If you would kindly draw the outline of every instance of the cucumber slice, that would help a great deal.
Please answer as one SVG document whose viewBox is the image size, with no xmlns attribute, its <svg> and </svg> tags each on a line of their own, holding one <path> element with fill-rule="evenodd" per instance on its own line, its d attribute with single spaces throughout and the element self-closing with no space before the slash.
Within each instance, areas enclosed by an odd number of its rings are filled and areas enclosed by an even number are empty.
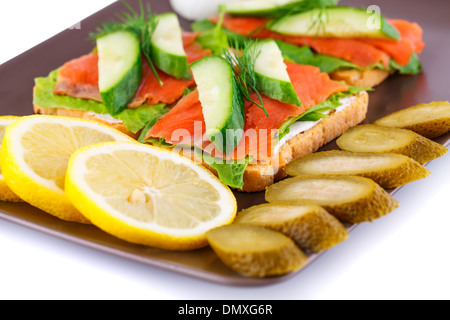
<svg viewBox="0 0 450 320">
<path fill-rule="evenodd" d="M 190 66 L 199 92 L 199 96 L 203 109 L 203 113 L 206 126 L 206 133 L 208 137 L 221 152 L 229 153 L 234 150 L 241 139 L 243 134 L 244 120 L 244 102 L 231 66 L 225 59 L 219 56 L 207 56 L 197 61 Z"/>
<path fill-rule="evenodd" d="M 400 40 L 400 33 L 382 16 L 379 17 L 380 24 L 379 28 L 371 26 L 370 22 L 374 20 L 373 13 L 368 13 L 365 9 L 340 6 L 341 7 L 335 7 L 323 9 L 315 9 L 301 13 L 284 17 L 269 24 L 269 29 L 280 34 L 294 36 L 311 36 L 351 38 L 374 38 L 391 39 Z"/>
<path fill-rule="evenodd" d="M 118 114 L 125 109 L 127 105 L 133 98 L 140 84 L 142 77 L 142 64 L 139 38 L 134 33 L 126 31 L 119 31 L 107 34 L 97 39 L 97 45 L 99 60 L 98 64 L 99 74 L 99 88 L 102 99 L 109 113 L 113 116 Z"/>
<path fill-rule="evenodd" d="M 211 230 L 206 235 L 209 245 L 217 255 L 221 261 L 231 269 L 245 276 L 260 278 L 270 277 L 284 275 L 301 269 L 307 264 L 308 260 L 307 256 L 298 248 L 293 240 L 281 233 L 259 226 L 233 224 Z"/>
<path fill-rule="evenodd" d="M 239 15 L 262 16 L 269 16 L 275 12 L 281 7 L 287 4 L 292 4 L 296 2 L 303 2 L 303 0 L 255 0 L 251 1 L 237 1 L 229 3 L 224 5 L 225 12 L 234 15 Z"/>
<path fill-rule="evenodd" d="M 277 183 L 267 188 L 266 193 L 266 200 L 270 203 L 310 203 L 318 205 L 337 218 L 342 222 L 355 223 L 360 223 L 373 221 L 386 215 L 398 207 L 399 203 L 388 193 L 380 186 L 371 179 L 357 176 L 345 175 L 309 175 L 290 178 Z"/>
<path fill-rule="evenodd" d="M 274 40 L 267 40 L 252 44 L 253 48 L 257 54 L 255 62 L 256 86 L 259 92 L 276 100 L 286 103 L 292 104 L 297 106 L 301 106 L 301 103 L 297 94 L 291 82 L 289 75 L 287 71 L 287 67 L 284 61 L 282 53 L 277 44 Z"/>
<path fill-rule="evenodd" d="M 433 139 L 450 132 L 450 101 L 437 101 L 435 102 L 421 104 L 401 110 L 386 116 L 374 122 L 375 125 L 398 128 L 411 130 L 429 139 Z"/>
<path fill-rule="evenodd" d="M 351 175 L 360 176 L 372 179 L 382 187 L 387 189 L 399 187 L 420 179 L 428 177 L 431 173 L 426 167 L 406 156 L 400 154 L 390 153 L 376 153 L 337 151 L 323 151 L 299 158 L 288 164 L 285 168 L 286 172 L 291 176 L 320 175 Z"/>
<path fill-rule="evenodd" d="M 191 79 L 187 57 L 183 45 L 182 36 L 182 32 L 178 18 L 175 13 L 166 13 L 155 17 L 157 25 L 153 32 L 151 40 L 152 50 L 151 57 L 155 65 L 161 70 L 179 79 Z"/>
<path fill-rule="evenodd" d="M 308 253 L 312 252 L 315 253 L 330 249 L 336 245 L 347 239 L 349 235 L 347 229 L 333 216 L 320 206 L 312 204 L 268 203 L 254 206 L 239 212 L 234 223 L 235 224 L 256 225 L 280 232 L 294 240 L 301 250 Z"/>
<path fill-rule="evenodd" d="M 343 150 L 353 152 L 394 153 L 404 155 L 413 159 L 421 164 L 425 164 L 446 154 L 449 150 L 444 146 L 410 130 L 390 127 L 386 127 L 370 124 L 355 126 L 348 130 L 340 137 L 336 141 L 338 146 Z"/>
</svg>

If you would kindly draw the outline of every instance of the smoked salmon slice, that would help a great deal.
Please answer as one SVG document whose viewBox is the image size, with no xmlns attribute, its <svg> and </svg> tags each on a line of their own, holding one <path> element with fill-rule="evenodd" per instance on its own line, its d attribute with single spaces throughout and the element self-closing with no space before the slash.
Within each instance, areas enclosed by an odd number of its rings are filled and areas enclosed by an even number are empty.
<svg viewBox="0 0 450 320">
<path fill-rule="evenodd" d="M 53 92 L 56 94 L 67 95 L 76 98 L 81 98 L 95 100 L 101 102 L 101 98 L 98 85 L 98 53 L 91 53 L 72 60 L 64 64 L 59 71 L 56 85 Z"/>
<path fill-rule="evenodd" d="M 184 48 L 187 56 L 188 63 L 190 64 L 204 57 L 212 54 L 211 50 L 203 48 L 201 45 L 196 42 L 195 41 L 200 34 L 201 33 L 192 32 L 188 32 L 184 31 L 182 35 Z"/>
<path fill-rule="evenodd" d="M 184 97 L 165 115 L 155 124 L 147 134 L 145 139 L 152 138 L 163 138 L 168 142 L 174 144 L 186 143 L 188 145 L 197 145 L 202 138 L 205 129 L 205 125 L 201 103 L 200 103 L 198 91 L 195 90 Z M 189 138 L 189 141 L 184 141 L 185 136 Z M 200 128 L 199 133 L 197 128 Z"/>
<path fill-rule="evenodd" d="M 294 87 L 303 105 L 299 107 L 274 100 L 262 94 L 262 99 L 269 116 L 267 117 L 261 108 L 246 100 L 245 109 L 245 119 L 244 136 L 235 151 L 225 157 L 229 159 L 241 159 L 248 155 L 257 160 L 267 160 L 271 157 L 274 145 L 273 139 L 277 129 L 290 117 L 297 117 L 311 107 L 328 99 L 331 95 L 348 90 L 348 86 L 344 83 L 331 80 L 328 74 L 321 73 L 319 69 L 313 66 L 295 64 L 287 62 L 287 69 Z M 147 134 L 147 138 L 163 138 L 169 143 L 174 145 L 179 144 L 194 145 L 217 157 L 224 157 L 209 140 L 205 139 L 205 127 L 203 113 L 198 93 L 196 90 L 180 100 L 175 107 L 160 119 Z M 253 92 L 252 99 L 258 101 L 257 95 Z"/>
<path fill-rule="evenodd" d="M 194 86 L 195 84 L 194 80 L 181 80 L 167 74 L 159 70 L 157 70 L 159 77 L 163 84 L 162 87 L 159 83 L 146 59 L 143 59 L 143 74 L 141 84 L 136 93 L 132 101 L 128 104 L 127 108 L 136 108 L 145 103 L 152 105 L 162 103 L 171 104 L 183 95 L 185 89 Z"/>
<path fill-rule="evenodd" d="M 58 72 L 58 76 L 57 83 L 53 92 L 59 95 L 67 95 L 75 98 L 90 99 L 102 102 L 98 85 L 98 54 L 94 52 L 72 60 L 63 65 Z M 177 79 L 163 72 L 158 70 L 158 74 L 164 85 L 160 86 L 148 63 L 144 57 L 143 62 L 143 76 L 140 87 L 137 91 L 135 96 L 128 106 L 130 108 L 136 108 L 145 103 L 152 105 L 160 103 L 170 104 L 174 102 L 182 96 L 186 88 L 193 87 L 196 83 L 192 80 L 183 80 Z M 212 53 L 209 49 L 204 49 L 194 41 L 199 34 L 188 32 L 183 33 L 183 43 L 185 48 L 189 64 Z"/>
<path fill-rule="evenodd" d="M 375 65 L 381 62 L 386 68 L 389 67 L 389 63 L 391 58 L 399 64 L 403 66 L 408 64 L 413 53 L 420 53 L 426 44 L 422 41 L 423 31 L 417 23 L 413 23 L 403 20 L 397 20 L 393 19 L 388 21 L 401 33 L 400 41 L 379 39 L 355 39 L 288 36 L 283 35 L 270 31 L 264 27 L 269 20 L 263 18 L 249 17 L 239 17 L 226 15 L 223 20 L 222 27 L 239 34 L 256 38 L 270 38 L 283 41 L 297 45 L 307 45 L 319 53 L 339 58 L 350 62 L 363 68 Z M 210 20 L 216 24 L 218 21 L 218 17 L 212 17 Z"/>
<path fill-rule="evenodd" d="M 381 50 L 376 48 L 373 46 L 357 39 L 323 38 L 301 37 L 290 37 L 278 35 L 276 37 L 280 40 L 293 44 L 302 46 L 306 45 L 312 48 L 316 52 L 345 60 L 350 62 L 362 68 L 367 68 L 381 62 L 385 68 L 389 68 L 390 56 Z"/>
<path fill-rule="evenodd" d="M 417 23 L 413 23 L 403 20 L 388 20 L 400 33 L 400 41 L 377 39 L 369 39 L 361 40 L 368 44 L 389 54 L 399 65 L 404 66 L 408 65 L 412 54 L 422 52 L 425 46 L 425 44 L 422 39 L 423 34 L 423 30 Z"/>
</svg>

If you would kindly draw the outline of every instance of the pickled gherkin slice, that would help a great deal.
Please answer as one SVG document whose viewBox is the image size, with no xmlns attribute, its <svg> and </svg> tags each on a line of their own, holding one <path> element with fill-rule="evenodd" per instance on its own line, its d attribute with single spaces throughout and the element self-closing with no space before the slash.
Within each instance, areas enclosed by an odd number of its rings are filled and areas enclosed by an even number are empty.
<svg viewBox="0 0 450 320">
<path fill-rule="evenodd" d="M 254 206 L 240 212 L 237 216 L 235 223 L 240 224 L 255 225 L 265 227 L 282 233 L 294 240 L 303 251 L 316 253 L 327 250 L 344 241 L 350 236 L 343 224 L 321 207 L 313 204 L 301 204 L 277 203 L 275 204 L 265 204 Z"/>
<path fill-rule="evenodd" d="M 390 153 L 395 153 L 402 154 L 411 158 L 422 164 L 429 162 L 446 154 L 448 150 L 446 147 L 414 132 L 410 130 L 374 125 L 360 125 L 347 130 L 337 141 L 338 146 L 343 150 L 355 152 L 367 152 Z"/>
<path fill-rule="evenodd" d="M 271 203 L 287 202 L 300 203 L 311 203 L 319 205 L 342 222 L 346 222 L 355 224 L 372 221 L 382 217 L 386 215 L 398 207 L 398 201 L 372 180 L 367 178 L 356 176 L 331 176 L 312 175 L 289 178 L 277 183 L 267 188 L 266 193 L 266 200 Z"/>
<path fill-rule="evenodd" d="M 207 233 L 207 239 L 212 249 L 226 266 L 239 273 L 247 276 L 260 278 L 283 275 L 301 269 L 308 261 L 307 257 L 295 244 L 293 240 L 283 234 L 263 227 L 249 225 L 234 224 L 217 228 L 212 230 Z"/>
<path fill-rule="evenodd" d="M 285 171 L 291 176 L 314 175 L 351 175 L 360 176 L 372 179 L 382 187 L 387 189 L 399 187 L 428 176 L 432 173 L 428 169 L 414 160 L 406 156 L 392 153 L 358 153 L 334 150 L 315 153 L 298 159 L 292 162 L 285 167 Z"/>
<path fill-rule="evenodd" d="M 443 101 L 439 102 L 433 102 L 425 104 L 421 104 L 405 109 L 399 111 L 382 118 L 376 121 L 375 124 L 381 126 L 401 128 L 411 130 L 427 138 L 432 139 L 440 136 L 450 131 L 450 103 L 447 101 Z"/>
</svg>

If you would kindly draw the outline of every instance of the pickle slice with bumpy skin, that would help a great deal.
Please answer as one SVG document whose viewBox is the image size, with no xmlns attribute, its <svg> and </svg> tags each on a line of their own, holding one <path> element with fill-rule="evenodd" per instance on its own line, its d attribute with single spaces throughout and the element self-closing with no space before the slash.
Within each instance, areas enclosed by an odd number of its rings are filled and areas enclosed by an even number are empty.
<svg viewBox="0 0 450 320">
<path fill-rule="evenodd" d="M 277 183 L 267 188 L 266 193 L 266 200 L 271 203 L 287 202 L 300 203 L 311 203 L 319 205 L 342 222 L 354 223 L 360 223 L 372 221 L 382 217 L 386 215 L 398 207 L 398 201 L 372 180 L 367 178 L 356 176 L 321 176 L 314 175 L 310 176 L 302 176 L 290 178 Z"/>
<path fill-rule="evenodd" d="M 314 175 L 351 175 L 360 176 L 372 179 L 382 187 L 388 189 L 402 186 L 414 181 L 425 178 L 431 174 L 427 168 L 409 157 L 403 155 L 391 153 L 358 153 L 334 150 L 315 153 L 298 159 L 292 162 L 285 167 L 285 171 L 291 176 Z"/>
<path fill-rule="evenodd" d="M 282 233 L 294 240 L 303 251 L 316 253 L 327 250 L 344 241 L 350 236 L 347 229 L 333 216 L 320 206 L 312 204 L 302 204 L 276 203 L 274 204 L 265 204 L 254 206 L 240 212 L 237 216 L 235 223 L 238 224 L 255 225 L 265 227 Z"/>
<path fill-rule="evenodd" d="M 375 124 L 382 126 L 408 129 L 430 139 L 438 137 L 450 131 L 450 103 L 447 101 L 443 101 L 439 102 L 433 102 L 425 104 L 420 104 L 391 114 L 376 121 Z"/>
<path fill-rule="evenodd" d="M 262 278 L 272 276 L 280 276 L 300 269 L 308 262 L 308 258 L 295 244 L 293 240 L 281 233 L 258 226 L 234 224 L 217 228 L 212 230 L 207 233 L 207 238 L 211 247 L 224 264 L 233 270 L 241 274 L 251 277 Z"/>
<path fill-rule="evenodd" d="M 411 158 L 422 164 L 429 162 L 446 154 L 449 150 L 444 146 L 414 132 L 410 130 L 367 124 L 369 125 L 360 125 L 347 130 L 337 141 L 338 146 L 343 150 L 355 152 L 397 153 L 402 154 Z"/>
</svg>

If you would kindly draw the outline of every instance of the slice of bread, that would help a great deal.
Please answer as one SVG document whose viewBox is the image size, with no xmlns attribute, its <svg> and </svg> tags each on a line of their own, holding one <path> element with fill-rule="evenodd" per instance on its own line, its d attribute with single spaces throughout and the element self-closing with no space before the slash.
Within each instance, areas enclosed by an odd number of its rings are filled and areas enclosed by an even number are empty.
<svg viewBox="0 0 450 320">
<path fill-rule="evenodd" d="M 330 74 L 330 76 L 333 80 L 344 81 L 349 85 L 361 88 L 372 88 L 380 84 L 392 74 L 388 71 L 376 68 L 371 69 L 360 70 L 354 69 L 342 70 L 338 70 Z"/>
<path fill-rule="evenodd" d="M 284 169 L 285 165 L 295 159 L 315 152 L 323 146 L 341 135 L 348 129 L 361 123 L 366 117 L 369 97 L 367 92 L 362 92 L 349 102 L 349 105 L 340 112 L 332 112 L 328 118 L 323 119 L 311 128 L 296 135 L 281 146 L 278 153 L 273 157 L 271 162 L 267 163 L 253 163 L 249 164 L 244 174 L 244 185 L 241 191 L 246 192 L 257 192 L 265 190 L 265 188 L 286 177 Z M 136 139 L 138 135 L 132 133 L 127 130 L 123 123 L 115 121 L 111 121 L 106 117 L 83 111 L 64 109 L 65 108 L 50 109 L 44 108 L 34 105 L 34 113 L 41 114 L 85 118 L 95 120 L 111 126 L 127 134 Z M 189 152 L 183 149 L 183 155 L 190 158 L 198 163 L 201 163 L 215 174 L 218 173 L 208 165 L 193 152 Z"/>
</svg>

